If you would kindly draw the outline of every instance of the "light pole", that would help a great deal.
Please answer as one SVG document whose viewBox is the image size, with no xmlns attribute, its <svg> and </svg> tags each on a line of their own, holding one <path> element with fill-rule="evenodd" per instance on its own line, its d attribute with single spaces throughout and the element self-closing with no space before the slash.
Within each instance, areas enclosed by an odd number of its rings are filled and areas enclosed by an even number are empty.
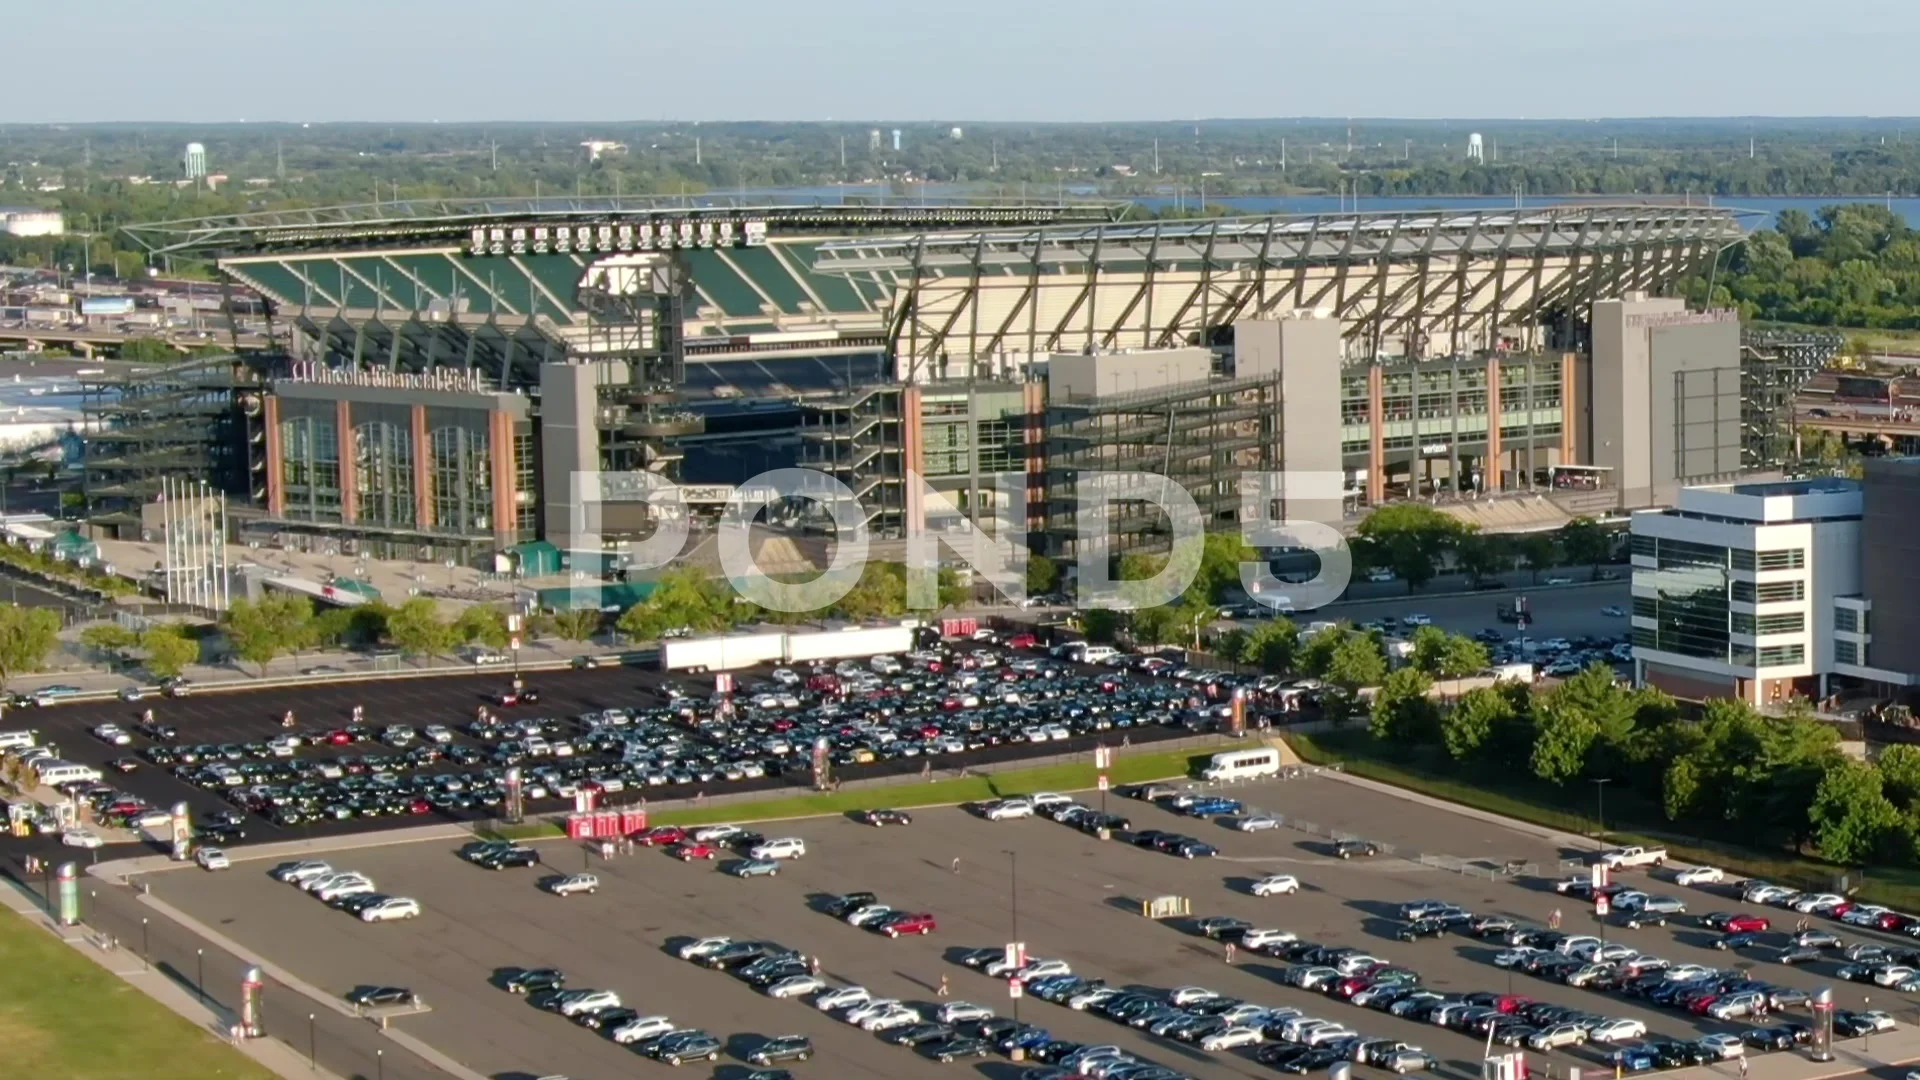
<svg viewBox="0 0 1920 1080">
<path fill-rule="evenodd" d="M 1010 932 L 1010 942 L 1019 943 L 1017 893 L 1018 884 L 1017 865 L 1017 852 L 1008 848 L 1005 852 L 1009 858 L 1010 885 L 1009 892 Z M 1016 996 L 1013 1000 L 1013 1019 L 1019 1021 L 1020 997 Z M 1013 977 L 1018 977 L 1016 972 Z"/>
<path fill-rule="evenodd" d="M 1596 786 L 1597 815 L 1596 842 L 1604 849 L 1604 791 L 1605 785 L 1611 782 L 1611 778 L 1597 778 L 1590 781 Z"/>
<path fill-rule="evenodd" d="M 206 993 L 204 987 L 204 948 L 196 948 L 197 964 L 197 975 L 196 988 L 203 1004 L 206 1002 Z"/>
<path fill-rule="evenodd" d="M 377 1080 L 384 1080 L 384 1049 L 376 1049 Z"/>
<path fill-rule="evenodd" d="M 150 952 L 149 921 L 148 917 L 141 917 L 142 933 L 142 949 L 143 967 L 150 970 Z"/>
<path fill-rule="evenodd" d="M 317 1071 L 316 1015 L 309 1012 L 309 1047 L 310 1069 Z"/>
</svg>

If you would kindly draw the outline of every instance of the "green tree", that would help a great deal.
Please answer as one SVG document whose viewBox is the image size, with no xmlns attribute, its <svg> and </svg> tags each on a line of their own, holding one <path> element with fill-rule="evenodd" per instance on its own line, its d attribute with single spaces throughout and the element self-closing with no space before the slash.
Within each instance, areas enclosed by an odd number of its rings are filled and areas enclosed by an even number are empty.
<svg viewBox="0 0 1920 1080">
<path fill-rule="evenodd" d="M 1112 644 L 1117 640 L 1123 623 L 1121 614 L 1112 610 L 1096 608 L 1081 612 L 1079 616 L 1082 630 L 1089 642 L 1101 644 Z"/>
<path fill-rule="evenodd" d="M 1217 604 L 1242 593 L 1240 564 L 1258 561 L 1258 555 L 1237 532 L 1211 532 L 1205 535 L 1199 571 L 1188 593 L 1197 601 Z"/>
<path fill-rule="evenodd" d="M 57 643 L 61 622 L 59 614 L 51 608 L 0 605 L 0 689 L 17 675 L 42 669 Z"/>
<path fill-rule="evenodd" d="M 180 625 L 172 623 L 155 623 L 141 635 L 140 644 L 145 653 L 144 666 L 153 675 L 163 679 L 180 675 L 188 665 L 197 661 L 200 656 L 200 643 L 188 635 Z"/>
<path fill-rule="evenodd" d="M 1415 633 L 1411 643 L 1413 648 L 1412 665 L 1429 676 L 1440 678 L 1458 678 L 1486 669 L 1490 660 L 1484 646 L 1468 637 L 1448 632 L 1440 628 L 1430 625 L 1421 627 Z"/>
<path fill-rule="evenodd" d="M 506 613 L 499 608 L 491 605 L 473 605 L 463 610 L 454 620 L 450 628 L 453 641 L 458 644 L 472 644 L 494 649 L 504 648 L 509 644 L 510 636 L 507 627 Z"/>
<path fill-rule="evenodd" d="M 1304 674 L 1317 678 L 1326 679 L 1335 653 L 1355 633 L 1349 623 L 1342 622 L 1333 627 L 1302 638 L 1296 652 L 1295 668 Z"/>
<path fill-rule="evenodd" d="M 1557 564 L 1558 548 L 1553 536 L 1547 533 L 1529 533 L 1519 537 L 1516 543 L 1517 552 L 1529 571 L 1533 582 L 1538 584 L 1540 572 Z"/>
<path fill-rule="evenodd" d="M 1884 794 L 1880 773 L 1869 766 L 1843 759 L 1831 763 L 1819 782 L 1809 813 L 1817 846 L 1827 859 L 1846 865 L 1859 865 L 1888 852 L 1900 834 L 1902 822 L 1899 812 Z"/>
<path fill-rule="evenodd" d="M 1668 820 L 1677 821 L 1694 817 L 1699 813 L 1702 781 L 1700 767 L 1691 755 L 1677 758 L 1667 767 L 1662 780 L 1662 806 Z"/>
<path fill-rule="evenodd" d="M 1471 584 L 1476 585 L 1505 571 L 1511 562 L 1503 537 L 1477 533 L 1470 533 L 1459 538 L 1455 545 L 1454 556 L 1455 565 Z"/>
<path fill-rule="evenodd" d="M 1376 639 L 1372 635 L 1348 634 L 1333 650 L 1326 667 L 1326 680 L 1352 696 L 1361 688 L 1381 685 L 1387 673 L 1387 662 Z"/>
<path fill-rule="evenodd" d="M 602 622 L 602 612 L 592 608 L 579 608 L 556 612 L 549 616 L 555 634 L 564 640 L 582 642 L 590 640 L 598 631 Z"/>
<path fill-rule="evenodd" d="M 1538 703 L 1535 709 L 1535 735 L 1530 764 L 1535 776 L 1560 785 L 1580 775 L 1590 749 L 1598 733 L 1597 725 L 1583 710 L 1548 698 Z"/>
<path fill-rule="evenodd" d="M 1035 553 L 1029 554 L 1025 574 L 1026 588 L 1030 596 L 1037 596 L 1054 592 L 1059 583 L 1061 576 L 1058 564 L 1046 556 Z"/>
<path fill-rule="evenodd" d="M 1440 717 L 1440 737 L 1450 756 L 1457 761 L 1465 761 L 1476 756 L 1489 741 L 1496 729 L 1515 720 L 1515 711 L 1508 697 L 1493 687 L 1481 687 L 1467 692 Z"/>
<path fill-rule="evenodd" d="M 257 673 L 264 675 L 266 665 L 289 649 L 283 612 L 271 596 L 256 602 L 243 598 L 232 601 L 224 619 L 223 630 L 234 655 L 242 661 L 256 665 Z"/>
<path fill-rule="evenodd" d="M 1882 749 L 1875 763 L 1882 777 L 1883 791 L 1890 802 L 1903 811 L 1915 810 L 1920 802 L 1920 748 L 1907 744 L 1893 744 Z"/>
<path fill-rule="evenodd" d="M 1420 588 L 1430 581 L 1444 558 L 1472 529 L 1459 519 L 1425 504 L 1406 503 L 1381 506 L 1362 521 L 1357 531 L 1370 563 L 1389 566 L 1414 589 Z"/>
<path fill-rule="evenodd" d="M 394 645 L 410 656 L 427 657 L 447 653 L 455 643 L 452 626 L 440 615 L 436 601 L 430 597 L 419 596 L 411 598 L 399 607 L 390 619 L 388 630 Z"/>
<path fill-rule="evenodd" d="M 134 632 L 116 623 L 99 623 L 86 627 L 80 634 L 81 643 L 116 662 L 125 659 L 125 653 L 137 645 L 140 639 Z"/>
<path fill-rule="evenodd" d="M 1633 744 L 1639 704 L 1629 692 L 1616 683 L 1611 667 L 1596 663 L 1560 684 L 1545 696 L 1558 708 L 1578 713 L 1593 730 L 1592 756 L 1587 763 L 1592 774 L 1611 778 L 1620 776 Z"/>
<path fill-rule="evenodd" d="M 154 337 L 136 337 L 126 341 L 118 348 L 118 358 L 125 361 L 152 363 L 164 363 L 179 359 L 182 354 L 164 341 Z"/>
<path fill-rule="evenodd" d="M 1557 531 L 1557 543 L 1569 564 L 1596 568 L 1609 557 L 1612 549 L 1612 535 L 1593 518 L 1581 516 L 1573 519 Z"/>
<path fill-rule="evenodd" d="M 730 599 L 722 584 L 690 568 L 663 573 L 647 598 L 627 609 L 616 621 L 617 630 L 631 639 L 641 641 L 657 641 L 669 632 L 684 629 L 699 633 L 709 633 L 723 629 L 728 624 Z"/>
<path fill-rule="evenodd" d="M 844 619 L 858 621 L 884 617 L 898 617 L 906 612 L 906 594 L 904 565 L 892 563 L 870 562 L 865 565 L 858 581 L 831 609 L 832 614 Z"/>
<path fill-rule="evenodd" d="M 1251 631 L 1240 632 L 1238 646 L 1231 655 L 1237 663 L 1256 667 L 1269 674 L 1285 674 L 1293 669 L 1299 636 L 1297 625 L 1284 617 L 1258 623 Z"/>
<path fill-rule="evenodd" d="M 1412 667 L 1405 667 L 1387 674 L 1374 698 L 1371 712 L 1370 731 L 1377 740 L 1409 746 L 1431 743 L 1441 737 L 1441 712 L 1428 695 L 1433 683 L 1426 674 Z"/>
</svg>

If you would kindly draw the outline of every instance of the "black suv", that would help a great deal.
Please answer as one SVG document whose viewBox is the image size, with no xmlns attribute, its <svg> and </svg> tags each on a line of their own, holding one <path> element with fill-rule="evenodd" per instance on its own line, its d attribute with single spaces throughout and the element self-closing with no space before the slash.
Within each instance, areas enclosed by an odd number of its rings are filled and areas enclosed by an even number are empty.
<svg viewBox="0 0 1920 1080">
<path fill-rule="evenodd" d="M 552 990 L 564 988 L 566 976 L 560 969 L 549 967 L 522 969 L 504 980 L 504 987 L 510 992 L 518 994 L 529 994 L 544 990 Z"/>
<path fill-rule="evenodd" d="M 823 906 L 825 913 L 837 918 L 843 918 L 862 907 L 878 902 L 875 892 L 861 891 L 836 896 L 825 902 Z"/>
<path fill-rule="evenodd" d="M 482 854 L 473 860 L 479 865 L 491 870 L 498 870 L 514 867 L 530 867 L 538 864 L 539 860 L 538 852 L 530 848 L 512 847 Z"/>
<path fill-rule="evenodd" d="M 1438 937 L 1448 934 L 1448 925 L 1443 919 L 1430 917 L 1415 919 L 1403 925 L 1395 935 L 1400 941 L 1412 942 L 1423 937 Z"/>
<path fill-rule="evenodd" d="M 1372 842 L 1357 840 L 1345 840 L 1335 843 L 1333 853 L 1343 859 L 1350 859 L 1356 857 L 1370 857 L 1380 854 L 1380 847 Z"/>
<path fill-rule="evenodd" d="M 766 1066 L 780 1062 L 808 1060 L 813 1054 L 813 1046 L 810 1039 L 803 1035 L 784 1035 L 771 1038 L 747 1054 L 747 1060 L 753 1065 Z"/>
</svg>

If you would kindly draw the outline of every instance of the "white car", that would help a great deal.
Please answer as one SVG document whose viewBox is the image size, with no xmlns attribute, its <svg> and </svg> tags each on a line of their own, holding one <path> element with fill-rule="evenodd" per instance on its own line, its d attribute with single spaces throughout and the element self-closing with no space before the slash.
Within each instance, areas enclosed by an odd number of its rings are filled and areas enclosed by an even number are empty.
<svg viewBox="0 0 1920 1080">
<path fill-rule="evenodd" d="M 1697 1045 L 1717 1056 L 1721 1060 L 1743 1057 L 1745 1053 L 1745 1045 L 1738 1036 L 1724 1033 L 1706 1035 L 1697 1041 Z"/>
<path fill-rule="evenodd" d="M 922 1016 L 916 1009 L 900 1004 L 894 1004 L 871 1014 L 859 1022 L 858 1026 L 863 1030 L 877 1033 L 922 1022 Z"/>
<path fill-rule="evenodd" d="M 679 947 L 677 954 L 681 959 L 690 960 L 698 959 L 724 948 L 733 943 L 733 939 L 725 936 L 702 938 Z"/>
<path fill-rule="evenodd" d="M 132 736 L 126 731 L 115 724 L 108 723 L 97 726 L 91 731 L 95 736 L 103 741 L 115 746 L 126 746 L 131 744 Z"/>
<path fill-rule="evenodd" d="M 1795 890 L 1780 886 L 1762 883 L 1750 886 L 1743 894 L 1743 900 L 1748 903 L 1771 904 L 1794 894 Z"/>
<path fill-rule="evenodd" d="M 844 1017 L 847 1022 L 856 1025 L 870 1017 L 902 1004 L 898 999 L 869 997 L 865 1002 L 847 1008 Z"/>
<path fill-rule="evenodd" d="M 610 1036 L 614 1042 L 624 1045 L 649 1040 L 665 1034 L 675 1029 L 673 1022 L 664 1016 L 643 1016 L 630 1021 L 612 1030 Z"/>
<path fill-rule="evenodd" d="M 1248 1026 L 1231 1026 L 1222 1031 L 1205 1037 L 1199 1043 L 1200 1049 L 1210 1052 L 1228 1050 L 1261 1043 L 1264 1039 L 1259 1029 Z"/>
<path fill-rule="evenodd" d="M 1587 1033 L 1579 1026 L 1568 1023 L 1554 1026 L 1537 1032 L 1526 1038 L 1525 1042 L 1528 1047 L 1537 1051 L 1546 1051 L 1569 1046 L 1579 1046 L 1587 1040 Z"/>
<path fill-rule="evenodd" d="M 938 1021 L 947 1024 L 956 1024 L 989 1019 L 995 1015 L 992 1010 L 972 1003 L 962 1001 L 946 1003 L 940 1006 L 935 1014 Z"/>
<path fill-rule="evenodd" d="M 1545 579 L 1545 584 L 1550 586 L 1573 585 L 1573 578 L 1562 576 L 1553 576 Z"/>
<path fill-rule="evenodd" d="M 869 1003 L 873 1000 L 871 993 L 866 988 L 858 986 L 850 986 L 825 990 L 814 999 L 813 1003 L 816 1008 L 824 1012 L 858 1008 Z"/>
<path fill-rule="evenodd" d="M 315 897 L 324 902 L 352 895 L 361 895 L 374 891 L 374 882 L 368 877 L 358 874 L 342 874 L 326 881 L 318 887 L 309 890 Z"/>
<path fill-rule="evenodd" d="M 776 981 L 765 990 L 767 996 L 778 999 L 797 997 L 816 993 L 824 989 L 827 985 L 823 979 L 809 974 L 802 974 L 787 977 Z"/>
<path fill-rule="evenodd" d="M 1310 1047 L 1316 1047 L 1343 1039 L 1355 1037 L 1356 1033 L 1340 1024 L 1330 1024 L 1307 1031 L 1302 1041 Z"/>
<path fill-rule="evenodd" d="M 618 1008 L 623 1004 L 617 992 L 609 990 L 593 990 L 576 997 L 566 998 L 559 1006 L 560 1015 L 571 1017 L 607 1008 Z"/>
<path fill-rule="evenodd" d="M 401 897 L 391 897 L 361 910 L 359 918 L 368 923 L 417 918 L 423 912 L 420 904 L 416 899 Z"/>
<path fill-rule="evenodd" d="M 1270 814 L 1251 814 L 1235 820 L 1234 827 L 1239 831 L 1245 832 L 1266 831 L 1279 828 L 1283 823 L 1280 817 Z"/>
<path fill-rule="evenodd" d="M 276 869 L 271 874 L 278 880 L 290 884 L 301 885 L 310 880 L 334 873 L 333 867 L 323 861 L 304 861 Z"/>
<path fill-rule="evenodd" d="M 1220 996 L 1215 992 L 1206 988 L 1195 986 L 1182 986 L 1170 991 L 1167 996 L 1168 1003 L 1177 1008 L 1181 1008 L 1204 1001 L 1211 1000 Z"/>
<path fill-rule="evenodd" d="M 88 849 L 97 849 L 104 846 L 104 839 L 98 834 L 84 828 L 74 827 L 62 832 L 62 844 L 66 846 Z"/>
<path fill-rule="evenodd" d="M 726 842 L 745 831 L 741 826 L 730 824 L 720 824 L 700 827 L 693 830 L 691 834 L 693 840 L 697 842 L 715 844 Z"/>
<path fill-rule="evenodd" d="M 576 873 L 561 878 L 549 884 L 548 889 L 553 895 L 564 897 L 583 892 L 590 894 L 596 893 L 599 885 L 597 876 L 590 873 Z"/>
<path fill-rule="evenodd" d="M 1846 902 L 1846 898 L 1835 894 L 1808 893 L 1796 898 L 1790 906 L 1797 912 L 1810 913 L 1825 911 Z"/>
<path fill-rule="evenodd" d="M 443 725 L 430 725 L 423 729 L 423 735 L 431 742 L 441 745 L 452 743 L 454 737 L 452 731 Z"/>
<path fill-rule="evenodd" d="M 771 840 L 755 846 L 748 852 L 751 858 L 761 860 L 795 859 L 806 855 L 806 846 L 803 839 L 792 837 Z"/>
<path fill-rule="evenodd" d="M 1407 614 L 1401 617 L 1401 622 L 1408 626 L 1420 627 L 1432 625 L 1432 616 L 1417 612 Z"/>
<path fill-rule="evenodd" d="M 982 815 L 987 821 L 998 821 L 1017 818 L 1031 818 L 1035 811 L 1034 805 L 1029 800 L 1022 798 L 1008 798 L 991 804 L 983 810 Z"/>
<path fill-rule="evenodd" d="M 1648 1028 L 1641 1020 L 1622 1018 L 1607 1021 L 1592 1028 L 1588 1036 L 1595 1041 L 1611 1043 L 1645 1038 Z"/>
<path fill-rule="evenodd" d="M 1497 953 L 1493 959 L 1494 966 L 1502 968 L 1511 968 L 1543 950 L 1533 947 L 1523 946 L 1516 947 Z"/>
<path fill-rule="evenodd" d="M 1916 973 L 1916 969 L 1912 967 L 1903 965 L 1888 965 L 1876 969 L 1872 977 L 1875 984 L 1884 987 L 1894 987 Z"/>
<path fill-rule="evenodd" d="M 868 904 L 846 915 L 844 921 L 853 926 L 864 927 L 894 913 L 895 909 L 886 905 L 876 904 Z"/>
<path fill-rule="evenodd" d="M 1880 917 L 1891 910 L 1881 905 L 1860 905 L 1849 909 L 1846 913 L 1841 916 L 1841 921 L 1846 924 L 1860 926 L 1877 926 Z"/>
<path fill-rule="evenodd" d="M 1063 960 L 1042 960 L 1029 963 L 1013 972 L 1011 978 L 1023 982 L 1042 978 L 1072 974 L 1070 964 Z M 1182 1003 L 1173 1002 L 1177 1005 Z"/>
<path fill-rule="evenodd" d="M 206 871 L 226 870 L 230 868 L 230 861 L 227 855 L 220 849 L 216 847 L 203 847 L 195 852 L 195 862 Z"/>
<path fill-rule="evenodd" d="M 1258 951 L 1273 945 L 1287 945 L 1298 941 L 1298 935 L 1292 932 L 1274 929 L 1250 929 L 1242 935 L 1240 946 L 1250 951 Z"/>
<path fill-rule="evenodd" d="M 1299 892 L 1300 884 L 1294 875 L 1276 874 L 1255 881 L 1250 890 L 1254 896 L 1261 897 L 1276 895 L 1289 895 Z"/>
<path fill-rule="evenodd" d="M 1037 812 L 1045 812 L 1053 807 L 1066 805 L 1075 801 L 1066 795 L 1052 792 L 1039 792 L 1025 797 Z"/>
</svg>

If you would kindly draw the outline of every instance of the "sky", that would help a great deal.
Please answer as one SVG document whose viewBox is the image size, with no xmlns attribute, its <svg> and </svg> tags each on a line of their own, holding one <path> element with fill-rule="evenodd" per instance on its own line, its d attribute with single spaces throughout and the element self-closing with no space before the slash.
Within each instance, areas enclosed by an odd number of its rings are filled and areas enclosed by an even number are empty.
<svg viewBox="0 0 1920 1080">
<path fill-rule="evenodd" d="M 99 0 L 9 3 L 3 51 L 15 80 L 6 122 L 169 121 L 413 121 L 700 120 L 1097 121 L 1291 117 L 1514 118 L 1920 115 L 1920 80 L 1912 77 L 1909 52 L 1920 35 L 1920 3 L 1904 0 L 1350 0 L 702 0 L 669 4 L 646 0 Z"/>
</svg>

